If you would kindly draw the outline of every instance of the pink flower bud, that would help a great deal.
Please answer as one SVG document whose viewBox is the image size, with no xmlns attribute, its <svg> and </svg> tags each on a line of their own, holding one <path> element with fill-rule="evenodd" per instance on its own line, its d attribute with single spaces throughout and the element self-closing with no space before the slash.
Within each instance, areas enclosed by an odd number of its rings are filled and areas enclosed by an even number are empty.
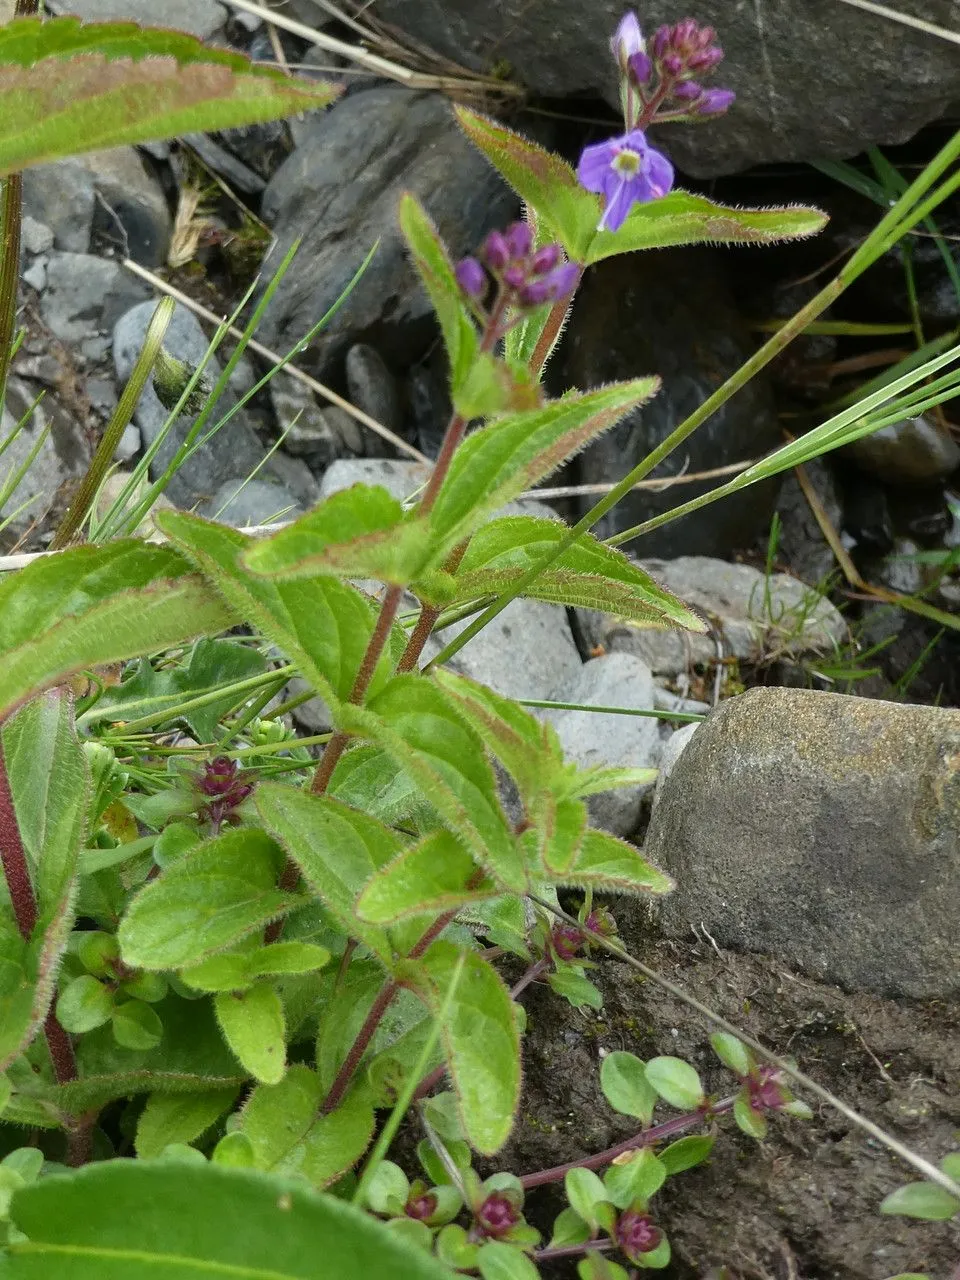
<svg viewBox="0 0 960 1280">
<path fill-rule="evenodd" d="M 524 258 L 529 254 L 533 240 L 533 234 L 529 225 L 524 222 L 515 222 L 506 230 L 505 237 L 511 256 L 514 260 Z"/>
<path fill-rule="evenodd" d="M 671 77 L 675 77 L 681 74 L 684 68 L 683 59 L 677 54 L 672 52 L 665 55 L 662 60 L 662 68 L 665 74 Z"/>
<path fill-rule="evenodd" d="M 632 1210 L 628 1210 L 620 1214 L 614 1230 L 615 1238 L 619 1247 L 631 1261 L 636 1261 L 639 1256 L 651 1252 L 658 1247 L 662 1238 L 662 1232 L 652 1221 L 648 1215 Z"/>
<path fill-rule="evenodd" d="M 667 50 L 670 40 L 670 28 L 665 25 L 659 27 L 652 38 L 650 45 L 650 52 L 655 59 L 659 59 L 663 57 Z"/>
<path fill-rule="evenodd" d="M 509 262 L 511 255 L 508 243 L 504 235 L 498 231 L 492 231 L 487 237 L 482 250 L 482 255 L 488 267 L 494 271 L 501 271 Z"/>
<path fill-rule="evenodd" d="M 535 252 L 531 261 L 531 270 L 536 276 L 551 270 L 559 263 L 561 255 L 561 248 L 559 244 L 553 243 L 543 246 Z"/>
<path fill-rule="evenodd" d="M 455 271 L 456 278 L 460 287 L 467 296 L 474 298 L 480 298 L 486 290 L 487 276 L 481 264 L 476 258 L 466 257 L 457 264 Z"/>
<path fill-rule="evenodd" d="M 651 59 L 645 52 L 639 52 L 632 55 L 628 61 L 628 73 L 632 81 L 638 86 L 646 86 L 653 77 L 653 64 Z"/>
<path fill-rule="evenodd" d="M 699 73 L 703 73 L 712 69 L 723 59 L 723 50 L 718 46 L 713 46 L 691 56 L 687 63 L 688 70 Z"/>
<path fill-rule="evenodd" d="M 678 100 L 686 102 L 692 101 L 700 97 L 702 92 L 701 86 L 694 81 L 682 81 L 676 85 L 673 91 L 673 97 Z"/>
<path fill-rule="evenodd" d="M 510 289 L 520 289 L 526 284 L 527 278 L 527 272 L 524 267 L 515 263 L 513 263 L 503 270 L 502 277 L 503 281 Z"/>
<path fill-rule="evenodd" d="M 713 116 L 721 114 L 729 108 L 737 95 L 731 90 L 717 88 L 705 91 L 698 107 L 698 114 L 704 116 Z"/>
</svg>

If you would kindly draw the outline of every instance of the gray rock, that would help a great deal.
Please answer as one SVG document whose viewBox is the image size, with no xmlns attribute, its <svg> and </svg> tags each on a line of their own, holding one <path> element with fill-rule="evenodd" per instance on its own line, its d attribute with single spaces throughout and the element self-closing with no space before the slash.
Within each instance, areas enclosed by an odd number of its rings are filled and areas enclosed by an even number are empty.
<svg viewBox="0 0 960 1280">
<path fill-rule="evenodd" d="M 635 254 L 601 263 L 586 275 L 555 363 L 547 369 L 555 392 L 571 386 L 587 388 L 640 375 L 659 375 L 661 390 L 586 449 L 576 462 L 579 483 L 616 483 L 655 448 L 754 352 L 757 344 L 736 310 L 721 255 L 715 250 L 689 248 Z M 761 456 L 783 442 L 772 395 L 761 373 L 713 415 L 654 472 L 653 479 L 668 478 L 683 471 L 694 473 Z M 667 557 L 705 553 L 718 555 L 751 545 L 769 526 L 778 485 L 775 481 L 752 486 L 748 494 L 730 497 L 643 536 L 642 554 Z M 722 484 L 716 478 L 657 490 L 634 490 L 596 524 L 594 531 L 601 539 L 668 511 Z M 580 499 L 584 511 L 597 500 L 591 496 Z"/>
<path fill-rule="evenodd" d="M 805 690 L 758 688 L 724 703 L 696 732 L 664 786 L 646 839 L 645 854 L 675 877 L 678 886 L 663 906 L 664 926 L 676 935 L 703 924 L 722 947 L 764 952 L 819 979 L 884 995 L 945 999 L 958 991 L 957 910 L 960 892 L 960 711 L 890 703 Z"/>
<path fill-rule="evenodd" d="M 0 512 L 0 522 L 12 517 L 0 536 L 5 546 L 11 545 L 52 508 L 65 507 L 70 487 L 85 471 L 90 455 L 84 431 L 49 392 L 31 413 L 30 408 L 41 389 L 10 376 L 0 430 L 0 440 L 6 440 L 21 419 L 27 415 L 26 425 L 0 455 L 0 486 L 25 463 L 48 423 L 50 430 L 24 478 Z M 28 499 L 34 499 L 18 515 L 12 513 Z"/>
<path fill-rule="evenodd" d="M 26 270 L 22 271 L 21 276 L 22 281 L 38 292 L 42 292 L 46 286 L 47 278 L 47 260 L 44 256 L 35 260 Z"/>
<path fill-rule="evenodd" d="M 579 711 L 557 711 L 539 713 L 553 722 L 566 756 L 581 767 L 602 766 L 608 767 L 651 768 L 656 766 L 660 750 L 658 727 L 655 717 L 621 715 Z M 582 664 L 567 683 L 556 688 L 553 696 L 558 700 L 590 705 L 612 706 L 651 711 L 654 706 L 653 676 L 648 666 L 630 653 L 614 653 Z M 591 824 L 619 836 L 630 836 L 637 828 L 642 801 L 652 784 L 597 794 L 587 798 Z"/>
<path fill-rule="evenodd" d="M 242 409 L 222 431 L 200 447 L 187 465 L 173 477 L 167 490 L 168 497 L 179 507 L 189 508 L 212 497 L 221 485 L 232 476 L 252 471 L 262 457 L 263 450 Z M 126 312 L 117 323 L 113 335 L 113 357 L 118 378 L 122 384 L 129 377 L 141 347 L 156 304 L 149 300 Z M 175 309 L 165 339 L 165 347 L 172 355 L 195 366 L 201 362 L 208 347 L 208 341 L 193 314 L 179 304 Z M 138 403 L 134 419 L 142 434 L 144 444 L 149 447 L 158 436 L 168 416 L 149 381 Z M 183 416 L 174 424 L 151 467 L 151 475 L 155 477 L 161 473 L 187 435 L 195 418 Z M 236 403 L 236 398 L 226 393 L 218 405 L 218 417 Z M 219 376 L 220 366 L 215 355 L 205 368 L 212 380 Z"/>
<path fill-rule="evenodd" d="M 401 417 L 399 393 L 396 380 L 380 354 L 376 349 L 366 344 L 359 343 L 353 345 L 347 353 L 345 365 L 349 398 L 354 405 L 394 432 L 399 432 L 401 425 Z"/>
<path fill-rule="evenodd" d="M 142 447 L 142 440 L 140 431 L 134 424 L 130 423 L 125 428 L 122 434 L 116 450 L 114 456 L 117 461 L 124 463 L 135 457 L 140 451 Z"/>
<path fill-rule="evenodd" d="M 223 483 L 210 500 L 199 508 L 199 514 L 240 528 L 291 520 L 302 514 L 303 510 L 292 495 L 280 485 L 256 479 L 244 482 L 244 478 L 237 478 Z"/>
<path fill-rule="evenodd" d="M 945 479 L 960 466 L 960 447 L 949 433 L 930 419 L 922 416 L 885 426 L 845 447 L 842 452 L 855 461 L 857 465 L 882 481 L 894 485 L 917 484 L 931 484 Z"/>
<path fill-rule="evenodd" d="M 269 462 L 269 472 L 284 487 L 291 493 L 305 510 L 316 504 L 319 499 L 319 485 L 309 468 L 302 459 L 289 456 L 281 450 L 277 450 L 271 456 Z"/>
<path fill-rule="evenodd" d="M 29 167 L 23 174 L 23 205 L 25 214 L 32 220 L 45 226 L 53 233 L 55 248 L 75 253 L 85 253 L 89 250 L 96 197 L 92 173 L 76 160 L 66 160 L 50 164 Z"/>
<path fill-rule="evenodd" d="M 341 459 L 331 465 L 323 475 L 320 486 L 320 497 L 324 498 L 356 484 L 380 485 L 402 501 L 423 485 L 429 477 L 430 469 L 424 465 L 413 461 L 371 458 L 367 459 Z"/>
<path fill-rule="evenodd" d="M 358 450 L 350 447 L 359 444 L 362 452 L 362 439 L 359 427 L 349 415 L 333 406 L 321 408 L 308 388 L 290 376 L 279 373 L 272 378 L 269 384 L 270 396 L 278 429 L 283 433 L 283 447 L 288 453 L 302 458 L 314 471 L 323 471 L 335 460 Z"/>
<path fill-rule="evenodd" d="M 46 286 L 41 298 L 40 310 L 43 320 L 53 333 L 64 342 L 75 343 L 109 329 L 133 306 L 149 295 L 150 291 L 147 285 L 133 276 L 117 262 L 87 254 L 53 251 L 48 258 Z"/>
<path fill-rule="evenodd" d="M 658 764 L 658 775 L 652 800 L 652 809 L 656 808 L 666 784 L 683 752 L 700 726 L 694 722 L 677 729 L 662 743 Z"/>
<path fill-rule="evenodd" d="M 830 652 L 845 636 L 844 620 L 830 601 L 788 574 L 773 574 L 768 578 L 754 567 L 692 555 L 671 561 L 644 561 L 640 564 L 662 585 L 707 616 L 720 633 L 723 656 L 755 660 L 763 656 L 798 657 L 805 653 Z M 696 664 L 708 664 L 718 656 L 716 640 L 712 635 L 650 628 L 640 623 L 578 608 L 575 612 L 588 648 L 600 645 L 608 651 L 626 650 L 643 658 L 657 675 L 674 676 Z"/>
<path fill-rule="evenodd" d="M 820 583 L 836 570 L 836 560 L 795 475 L 791 471 L 783 482 L 776 507 L 782 523 L 777 557 L 786 560 L 792 573 L 812 587 Z M 838 532 L 842 529 L 843 513 L 838 485 L 828 465 L 821 459 L 814 459 L 804 465 L 804 471 L 833 526 Z"/>
<path fill-rule="evenodd" d="M 956 47 L 880 16 L 828 0 L 807 0 L 801 5 L 733 4 L 728 0 L 702 0 L 695 11 L 699 22 L 716 26 L 726 57 L 711 82 L 736 89 L 737 101 L 727 116 L 697 128 L 668 126 L 657 139 L 683 171 L 701 177 L 733 172 L 764 162 L 852 156 L 870 144 L 905 142 L 924 124 L 941 116 L 956 97 L 960 58 Z M 463 66 L 489 71 L 505 63 L 536 97 L 604 97 L 617 109 L 615 70 L 607 44 L 625 7 L 623 0 L 552 0 L 548 7 L 521 0 L 377 0 L 377 17 Z M 673 0 L 651 0 L 639 8 L 645 33 L 681 17 Z M 910 14 L 950 28 L 956 12 L 949 0 L 913 0 Z M 816 68 L 816 99 L 811 99 L 811 68 Z"/>
<path fill-rule="evenodd" d="M 21 242 L 24 250 L 30 254 L 38 254 L 45 253 L 54 247 L 55 236 L 50 227 L 25 213 L 22 219 L 21 236 Z"/>
<path fill-rule="evenodd" d="M 188 32 L 202 39 L 212 37 L 223 25 L 227 16 L 226 9 L 214 0 L 158 0 L 146 7 L 143 0 L 50 0 L 47 7 L 55 13 L 77 15 L 86 22 L 129 20 L 148 26 L 166 27 Z"/>
<path fill-rule="evenodd" d="M 373 243 L 379 239 L 379 249 L 357 286 L 303 355 L 323 375 L 358 338 L 375 343 L 387 359 L 399 363 L 419 354 L 434 332 L 431 310 L 408 259 L 397 224 L 397 202 L 402 191 L 411 191 L 424 203 L 455 256 L 474 248 L 490 228 L 511 218 L 517 203 L 490 165 L 472 148 L 454 122 L 448 101 L 442 95 L 386 86 L 354 93 L 311 121 L 300 144 L 272 178 L 263 196 L 263 213 L 277 235 L 277 246 L 266 267 L 276 262 L 298 235 L 304 237 L 296 265 L 283 280 L 265 315 L 260 337 L 275 349 L 289 350 L 340 296 Z"/>
<path fill-rule="evenodd" d="M 708 713 L 711 709 L 711 704 L 695 699 L 687 698 L 660 685 L 656 685 L 654 689 L 654 704 L 657 709 L 663 711 L 702 715 Z"/>
</svg>

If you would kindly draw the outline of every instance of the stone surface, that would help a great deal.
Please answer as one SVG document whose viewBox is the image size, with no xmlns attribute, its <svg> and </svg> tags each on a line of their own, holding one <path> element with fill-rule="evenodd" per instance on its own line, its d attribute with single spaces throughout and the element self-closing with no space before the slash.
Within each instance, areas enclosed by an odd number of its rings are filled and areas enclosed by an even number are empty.
<svg viewBox="0 0 960 1280">
<path fill-rule="evenodd" d="M 652 800 L 652 808 L 656 808 L 666 784 L 683 752 L 700 726 L 696 722 L 679 727 L 666 739 L 661 748 L 658 763 L 658 775 Z"/>
<path fill-rule="evenodd" d="M 301 144 L 277 171 L 263 195 L 263 213 L 277 236 L 277 246 L 265 264 L 268 272 L 296 237 L 304 237 L 295 266 L 283 281 L 266 312 L 260 333 L 261 340 L 278 350 L 289 350 L 339 297 L 378 238 L 379 248 L 359 283 L 301 358 L 324 375 L 357 339 L 375 345 L 388 361 L 416 358 L 428 344 L 434 331 L 431 309 L 408 260 L 397 223 L 397 202 L 402 191 L 411 191 L 425 205 L 455 256 L 473 248 L 490 228 L 510 219 L 517 203 L 492 168 L 469 144 L 454 122 L 448 101 L 442 95 L 386 86 L 354 93 L 312 119 L 303 131 Z"/>
<path fill-rule="evenodd" d="M 29 167 L 23 174 L 23 205 L 25 214 L 31 219 L 44 225 L 52 231 L 56 248 L 75 253 L 85 253 L 89 250 L 96 197 L 92 173 L 77 160 L 66 160 L 50 164 Z"/>
<path fill-rule="evenodd" d="M 837 569 L 836 560 L 795 474 L 791 471 L 784 480 L 777 500 L 777 511 L 782 522 L 776 557 L 785 561 L 794 575 L 811 586 L 816 586 Z M 839 533 L 842 527 L 843 513 L 839 489 L 830 467 L 821 459 L 814 459 L 804 466 L 804 472 L 835 530 Z"/>
<path fill-rule="evenodd" d="M 24 478 L 0 512 L 0 523 L 12 516 L 0 535 L 0 546 L 9 547 L 52 508 L 64 506 L 69 486 L 82 475 L 89 461 L 89 450 L 81 428 L 49 392 L 31 413 L 29 409 L 43 388 L 12 376 L 8 381 L 6 401 L 0 426 L 0 440 L 6 440 L 22 417 L 29 414 L 26 424 L 0 456 L 0 486 L 26 462 L 48 423 L 51 428 Z M 28 498 L 33 499 L 22 512 L 12 515 Z"/>
<path fill-rule="evenodd" d="M 177 506 L 189 508 L 212 497 L 222 483 L 239 473 L 249 474 L 262 458 L 264 451 L 241 409 L 220 433 L 201 446 L 186 465 L 171 480 L 166 493 Z M 118 378 L 122 383 L 130 376 L 156 304 L 150 300 L 127 311 L 116 324 L 113 336 L 113 357 Z M 177 305 L 163 343 L 170 354 L 195 366 L 201 363 L 209 343 L 195 317 L 184 307 Z M 149 447 L 158 436 L 168 416 L 149 381 L 138 403 L 134 419 L 142 434 L 144 444 Z M 187 435 L 195 418 L 181 415 L 159 450 L 150 471 L 154 478 L 160 474 Z M 215 355 L 205 368 L 212 381 L 219 376 L 220 366 Z M 219 410 L 224 413 L 237 402 L 228 392 L 220 401 Z"/>
<path fill-rule="evenodd" d="M 843 619 L 831 602 L 788 574 L 773 574 L 769 576 L 752 567 L 693 555 L 670 561 L 641 561 L 641 565 L 660 583 L 710 619 L 722 640 L 722 656 L 753 660 L 766 656 L 798 657 L 804 653 L 828 652 L 846 635 Z M 676 675 L 694 665 L 711 663 L 719 654 L 714 635 L 648 628 L 639 623 L 588 610 L 575 610 L 586 647 L 603 646 L 608 652 L 622 650 L 641 656 L 657 675 Z"/>
<path fill-rule="evenodd" d="M 75 14 L 87 22 L 98 22 L 116 20 L 131 20 L 143 25 L 167 27 L 188 32 L 200 38 L 207 38 L 215 34 L 224 23 L 227 16 L 225 8 L 215 0 L 156 0 L 148 6 L 142 0 L 49 0 L 47 7 L 56 14 Z"/>
<path fill-rule="evenodd" d="M 150 294 L 149 287 L 126 270 L 117 262 L 87 254 L 54 251 L 48 257 L 45 288 L 41 298 L 40 311 L 44 322 L 57 337 L 68 343 L 74 343 L 112 328 L 124 313 Z"/>
<path fill-rule="evenodd" d="M 320 486 L 320 497 L 324 498 L 358 483 L 369 485 L 381 485 L 402 501 L 424 484 L 429 475 L 429 467 L 411 460 L 373 459 L 341 459 L 331 465 L 323 475 Z"/>
<path fill-rule="evenodd" d="M 804 0 L 804 4 L 731 4 L 729 0 L 702 0 L 695 10 L 698 22 L 715 25 L 727 57 L 711 82 L 733 88 L 739 97 L 727 116 L 699 128 L 664 127 L 659 140 L 682 170 L 701 177 L 727 173 L 769 161 L 853 156 L 870 143 L 906 142 L 924 123 L 939 117 L 957 97 L 960 51 L 945 41 L 833 0 Z M 377 17 L 460 64 L 488 71 L 504 65 L 537 96 L 550 98 L 603 96 L 617 109 L 617 87 L 608 42 L 625 7 L 621 0 L 539 0 L 377 0 Z M 953 0 L 912 0 L 910 14 L 954 30 L 957 12 Z M 638 8 L 646 32 L 682 17 L 672 0 L 651 0 Z M 815 68 L 816 88 L 812 96 L 811 75 Z"/>
<path fill-rule="evenodd" d="M 622 379 L 655 374 L 663 380 L 655 398 L 631 413 L 581 455 L 576 467 L 579 483 L 615 483 L 657 446 L 752 354 L 757 345 L 740 318 L 729 291 L 721 257 L 716 251 L 687 248 L 634 254 L 600 264 L 587 275 L 556 358 L 553 389 L 587 388 Z M 682 471 L 697 472 L 759 457 L 783 442 L 771 394 L 762 374 L 755 377 L 660 466 L 652 479 L 666 478 Z M 749 546 L 768 527 L 777 489 L 777 482 L 766 482 L 643 536 L 644 555 L 720 554 Z M 717 479 L 675 486 L 662 491 L 635 490 L 596 525 L 593 531 L 602 538 L 672 509 L 722 483 Z M 580 499 L 584 510 L 596 500 L 592 497 Z"/>
<path fill-rule="evenodd" d="M 21 237 L 22 248 L 29 254 L 38 254 L 45 253 L 54 247 L 54 233 L 50 227 L 25 213 L 22 218 Z"/>
<path fill-rule="evenodd" d="M 292 520 L 303 513 L 303 509 L 292 495 L 280 485 L 257 479 L 246 481 L 241 477 L 223 483 L 209 501 L 200 507 L 198 513 L 239 528 Z"/>
<path fill-rule="evenodd" d="M 283 447 L 288 453 L 302 458 L 315 471 L 323 471 L 335 460 L 347 454 L 362 452 L 363 441 L 359 425 L 345 412 L 332 405 L 321 408 L 310 390 L 295 379 L 281 373 L 272 378 L 269 384 L 270 397 L 278 429 L 284 434 Z"/>
<path fill-rule="evenodd" d="M 949 433 L 940 428 L 933 420 L 924 416 L 889 425 L 845 447 L 843 453 L 860 467 L 884 482 L 893 485 L 928 484 L 943 480 L 960 467 L 960 447 Z"/>
<path fill-rule="evenodd" d="M 399 432 L 401 425 L 401 414 L 399 393 L 396 380 L 378 351 L 367 344 L 357 343 L 348 350 L 345 363 L 349 399 L 357 407 L 394 432 Z"/>
<path fill-rule="evenodd" d="M 957 946 L 957 904 L 960 900 L 960 711 L 889 703 L 804 690 L 757 689 L 723 704 L 694 734 L 664 787 L 647 835 L 645 854 L 675 877 L 678 886 L 663 905 L 663 921 L 675 935 L 703 924 L 720 945 L 768 954 L 817 978 L 885 995 L 937 998 L 955 994 L 960 986 Z"/>
<path fill-rule="evenodd" d="M 656 767 L 661 747 L 656 718 L 580 711 L 540 712 L 553 723 L 567 758 L 583 768 L 594 766 L 638 768 Z M 594 659 L 582 665 L 567 683 L 557 687 L 553 695 L 557 700 L 590 705 L 615 706 L 641 710 L 653 710 L 655 700 L 653 678 L 648 666 L 632 654 L 621 652 Z M 619 836 L 629 836 L 637 829 L 643 797 L 652 784 L 596 794 L 587 800 L 591 824 Z"/>
</svg>

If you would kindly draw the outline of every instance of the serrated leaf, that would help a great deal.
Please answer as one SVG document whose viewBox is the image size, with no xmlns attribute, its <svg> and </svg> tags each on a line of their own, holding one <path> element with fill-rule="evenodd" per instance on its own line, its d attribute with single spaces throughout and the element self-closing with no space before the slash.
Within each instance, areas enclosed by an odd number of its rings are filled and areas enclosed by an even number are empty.
<svg viewBox="0 0 960 1280">
<path fill-rule="evenodd" d="M 240 1116 L 239 1130 L 251 1143 L 258 1168 L 275 1173 L 303 1176 L 317 1188 L 328 1186 L 358 1162 L 368 1145 L 374 1131 L 374 1111 L 360 1090 L 353 1090 L 334 1111 L 326 1115 L 319 1114 L 325 1091 L 318 1075 L 305 1066 L 293 1064 L 280 1084 L 260 1085 L 253 1091 Z"/>
<path fill-rule="evenodd" d="M 619 1209 L 624 1210 L 632 1206 L 638 1200 L 647 1203 L 667 1179 L 667 1170 L 650 1148 L 646 1147 L 617 1158 L 604 1174 L 603 1181 L 609 1197 Z"/>
<path fill-rule="evenodd" d="M 282 1000 L 271 985 L 263 983 L 247 991 L 220 993 L 213 997 L 216 1016 L 226 1042 L 237 1059 L 250 1075 L 265 1084 L 277 1084 L 283 1079 L 286 1068 L 285 1021 Z"/>
<path fill-rule="evenodd" d="M 526 887 L 526 875 L 518 846 L 500 805 L 493 773 L 479 740 L 437 685 L 416 675 L 404 675 L 394 678 L 364 711 L 346 707 L 358 732 L 380 743 L 415 782 L 436 811 L 461 839 L 476 860 L 505 887 L 520 892 Z"/>
<path fill-rule="evenodd" d="M 571 870 L 558 876 L 559 882 L 587 888 L 608 889 L 624 893 L 644 893 L 665 894 L 675 888 L 672 879 L 644 859 L 636 848 L 625 841 L 601 831 L 590 829 L 584 835 Z"/>
<path fill-rule="evenodd" d="M 235 1087 L 185 1094 L 151 1094 L 137 1123 L 135 1147 L 140 1159 L 148 1159 L 158 1156 L 170 1143 L 191 1143 L 201 1136 L 231 1107 L 237 1096 Z"/>
<path fill-rule="evenodd" d="M 0 737 L 10 793 L 37 905 L 37 917 L 30 939 L 23 939 L 11 915 L 0 914 L 0 1070 L 4 1070 L 33 1039 L 51 1004 L 59 964 L 73 923 L 78 860 L 86 831 L 91 787 L 87 760 L 74 732 L 71 702 L 56 690 L 33 699 L 2 725 Z"/>
<path fill-rule="evenodd" d="M 705 621 L 620 552 L 586 533 L 552 562 L 523 594 L 537 599 L 616 614 L 620 618 L 643 622 L 646 627 L 659 626 L 705 632 Z M 528 571 L 549 556 L 568 532 L 567 527 L 554 520 L 525 516 L 505 516 L 491 521 L 475 532 L 455 577 L 455 594 L 450 604 L 506 591 Z"/>
<path fill-rule="evenodd" d="M 393 860 L 379 869 L 364 888 L 357 900 L 355 910 L 360 918 L 376 925 L 385 925 L 427 913 L 437 914 L 497 895 L 497 889 L 490 880 L 477 880 L 475 859 L 450 832 L 439 831 L 402 850 Z"/>
<path fill-rule="evenodd" d="M 17 1192 L 12 1205 L 12 1219 L 25 1238 L 8 1246 L 9 1253 L 0 1264 L 3 1280 L 48 1280 L 53 1274 L 68 1280 L 143 1280 L 204 1280 L 242 1276 L 246 1280 L 344 1280 L 389 1275 L 390 1280 L 449 1280 L 449 1271 L 428 1255 L 395 1238 L 386 1226 L 368 1214 L 336 1198 L 315 1192 L 300 1181 L 218 1165 L 110 1160 L 64 1175 L 49 1177 Z"/>
<path fill-rule="evenodd" d="M 437 563 L 467 536 L 477 530 L 505 504 L 533 486 L 617 422 L 626 413 L 655 394 L 660 384 L 658 378 L 640 378 L 584 393 L 572 393 L 543 407 L 499 418 L 469 435 L 457 450 L 430 515 Z"/>
<path fill-rule="evenodd" d="M 635 206 L 618 232 L 597 231 L 586 252 L 585 261 L 589 264 L 629 251 L 702 243 L 741 244 L 767 244 L 808 237 L 820 231 L 828 220 L 827 215 L 818 209 L 798 206 L 758 210 L 742 209 L 718 205 L 703 196 L 675 189 L 662 198 Z M 598 222 L 601 214 L 599 197 L 593 196 Z"/>
<path fill-rule="evenodd" d="M 299 905 L 302 900 L 275 887 L 283 865 L 282 849 L 264 832 L 245 827 L 227 831 L 189 851 L 138 892 L 127 909 L 117 934 L 124 963 L 133 968 L 160 970 L 190 967 L 229 946 Z"/>
<path fill-rule="evenodd" d="M 960 1213 L 960 1201 L 935 1183 L 915 1182 L 904 1186 L 891 1193 L 881 1202 L 880 1209 L 881 1213 L 889 1215 L 895 1214 L 933 1221 L 945 1221 Z"/>
<path fill-rule="evenodd" d="M 241 556 L 242 564 L 255 575 L 283 579 L 325 574 L 341 578 L 370 578 L 404 587 L 416 577 L 430 556 L 428 521 L 404 516 L 402 504 L 383 487 L 356 484 L 327 498 L 315 508 L 269 538 L 254 541 Z"/>
<path fill-rule="evenodd" d="M 495 970 L 475 952 L 463 952 L 452 943 L 441 941 L 434 943 L 413 972 L 411 980 L 435 1017 L 439 1016 L 462 955 L 463 966 L 447 1016 L 441 1028 L 447 1068 L 457 1097 L 460 1117 L 466 1137 L 475 1150 L 484 1155 L 494 1155 L 508 1139 L 519 1102 L 520 1078 L 520 1040 L 509 992 Z"/>
<path fill-rule="evenodd" d="M 382 747 L 359 743 L 347 749 L 336 766 L 326 793 L 352 808 L 360 810 L 393 827 L 422 832 L 436 823 L 436 817 L 412 780 Z"/>
<path fill-rule="evenodd" d="M 329 576 L 274 583 L 244 570 L 239 557 L 252 541 L 235 530 L 179 512 L 164 511 L 157 516 L 158 525 L 210 579 L 217 591 L 248 621 L 256 624 L 298 666 L 301 676 L 333 707 L 338 699 L 348 698 L 375 625 L 376 607 L 354 587 Z M 397 628 L 391 653 L 388 645 L 370 682 L 371 694 L 384 684 L 406 641 L 405 633 Z"/>
<path fill-rule="evenodd" d="M 217 633 L 235 624 L 237 615 L 212 594 L 204 581 L 174 549 L 125 540 L 98 546 L 84 546 L 42 558 L 0 580 L 0 720 L 37 692 L 82 670 L 169 647 L 200 635 Z"/>
<path fill-rule="evenodd" d="M 705 1135 L 689 1135 L 674 1142 L 658 1153 L 658 1158 L 670 1177 L 700 1164 L 708 1158 L 716 1142 L 716 1137 Z"/>
<path fill-rule="evenodd" d="M 696 1110 L 704 1101 L 704 1092 L 698 1073 L 690 1064 L 681 1059 L 671 1056 L 658 1056 L 645 1063 L 645 1075 L 647 1080 L 664 1100 L 677 1109 L 687 1111 Z"/>
<path fill-rule="evenodd" d="M 298 866 L 307 884 L 347 931 L 388 965 L 392 962 L 393 950 L 386 932 L 356 916 L 355 903 L 357 896 L 376 871 L 404 847 L 398 836 L 380 821 L 334 800 L 274 782 L 264 782 L 256 789 L 255 800 L 261 819 Z"/>
<path fill-rule="evenodd" d="M 618 1112 L 640 1119 L 645 1127 L 650 1124 L 658 1097 L 657 1091 L 647 1078 L 644 1061 L 627 1051 L 612 1051 L 601 1062 L 600 1078 L 601 1088 L 608 1103 Z"/>
<path fill-rule="evenodd" d="M 130 24 L 80 24 L 76 18 L 24 18 L 8 24 L 0 34 L 0 174 L 94 149 L 140 143 L 202 130 L 215 130 L 267 121 L 330 104 L 340 91 L 328 83 L 295 79 L 257 67 L 244 58 L 209 48 L 191 37 L 178 33 L 140 29 Z"/>
</svg>

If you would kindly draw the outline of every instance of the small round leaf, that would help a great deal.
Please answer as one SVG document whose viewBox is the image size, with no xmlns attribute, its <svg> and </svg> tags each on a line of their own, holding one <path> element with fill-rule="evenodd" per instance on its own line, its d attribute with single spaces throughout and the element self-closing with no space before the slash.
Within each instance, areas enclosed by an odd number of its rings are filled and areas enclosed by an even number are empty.
<svg viewBox="0 0 960 1280">
<path fill-rule="evenodd" d="M 57 1017 L 64 1030 L 72 1034 L 81 1034 L 92 1030 L 108 1022 L 114 1010 L 114 999 L 112 993 L 92 975 L 85 974 L 70 982 L 60 994 L 56 1007 Z"/>
<path fill-rule="evenodd" d="M 646 1078 L 659 1095 L 672 1106 L 682 1111 L 692 1111 L 701 1106 L 705 1100 L 703 1088 L 698 1075 L 693 1067 L 681 1059 L 669 1056 L 662 1056 L 647 1061 L 645 1072 Z"/>
<path fill-rule="evenodd" d="M 128 1000 L 117 1006 L 112 1012 L 112 1025 L 114 1037 L 117 1043 L 125 1048 L 144 1051 L 155 1048 L 162 1040 L 163 1028 L 160 1018 L 153 1008 L 138 1000 Z"/>
<path fill-rule="evenodd" d="M 648 1079 L 643 1061 L 631 1053 L 620 1051 L 613 1051 L 602 1060 L 600 1075 L 601 1088 L 609 1104 L 619 1112 L 640 1119 L 644 1125 L 650 1124 L 658 1094 Z"/>
</svg>

